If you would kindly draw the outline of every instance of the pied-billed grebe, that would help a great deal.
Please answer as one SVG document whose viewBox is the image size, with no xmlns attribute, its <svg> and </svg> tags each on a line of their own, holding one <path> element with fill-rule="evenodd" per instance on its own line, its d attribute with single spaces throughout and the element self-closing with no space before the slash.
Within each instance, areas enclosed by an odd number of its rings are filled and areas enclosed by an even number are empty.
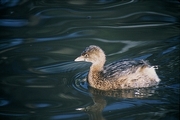
<svg viewBox="0 0 180 120">
<path fill-rule="evenodd" d="M 90 86 L 97 89 L 104 90 L 126 89 L 138 88 L 145 87 L 149 87 L 157 85 L 160 81 L 160 80 L 155 71 L 155 70 L 154 66 L 150 66 L 146 61 L 142 60 L 122 60 L 111 63 L 105 66 L 104 66 L 106 59 L 105 55 L 103 51 L 100 47 L 93 45 L 91 45 L 85 49 L 81 54 L 82 55 L 74 60 L 77 61 L 83 61 L 90 62 L 92 63 L 88 76 L 88 81 Z"/>
</svg>

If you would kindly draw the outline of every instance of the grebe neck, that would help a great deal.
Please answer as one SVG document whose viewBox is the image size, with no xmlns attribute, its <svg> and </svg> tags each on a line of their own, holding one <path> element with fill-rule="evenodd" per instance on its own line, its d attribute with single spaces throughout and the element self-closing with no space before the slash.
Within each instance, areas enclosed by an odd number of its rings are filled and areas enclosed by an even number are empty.
<svg viewBox="0 0 180 120">
<path fill-rule="evenodd" d="M 90 68 L 90 71 L 97 71 L 95 72 L 102 71 L 103 70 L 106 59 L 104 52 L 100 52 L 102 53 L 100 54 L 99 55 L 97 58 L 93 59 L 92 64 Z"/>
<path fill-rule="evenodd" d="M 96 72 L 94 71 L 98 72 L 102 71 L 104 67 L 104 63 L 99 63 L 97 64 L 92 64 L 90 68 L 90 71 L 93 71 Z"/>
</svg>

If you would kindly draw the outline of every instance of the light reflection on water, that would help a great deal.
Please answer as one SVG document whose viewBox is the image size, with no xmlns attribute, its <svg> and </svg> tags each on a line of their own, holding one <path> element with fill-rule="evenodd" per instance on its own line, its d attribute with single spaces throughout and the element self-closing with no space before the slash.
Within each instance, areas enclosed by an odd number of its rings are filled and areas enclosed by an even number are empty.
<svg viewBox="0 0 180 120">
<path fill-rule="evenodd" d="M 40 0 L 38 1 L 26 0 L 21 2 L 17 0 L 13 2 L 8 0 L 5 0 L 0 2 L 1 6 L 0 28 L 2 28 L 0 34 L 0 70 L 0 119 L 11 119 L 15 117 L 18 119 L 91 119 L 114 119 L 178 119 L 179 110 L 177 106 L 179 106 L 179 89 L 180 85 L 179 80 L 179 45 L 180 35 L 178 13 L 177 14 L 179 2 L 173 1 L 140 1 L 130 0 L 126 1 L 106 0 L 93 1 L 85 0 L 49 1 Z M 78 62 L 73 61 L 82 51 L 86 47 L 92 44 L 99 45 L 105 51 L 108 63 L 124 58 L 145 59 L 154 65 L 160 66 L 157 72 L 161 80 L 160 85 L 152 88 L 127 90 L 111 91 L 104 92 L 88 87 L 87 78 L 90 63 Z"/>
</svg>

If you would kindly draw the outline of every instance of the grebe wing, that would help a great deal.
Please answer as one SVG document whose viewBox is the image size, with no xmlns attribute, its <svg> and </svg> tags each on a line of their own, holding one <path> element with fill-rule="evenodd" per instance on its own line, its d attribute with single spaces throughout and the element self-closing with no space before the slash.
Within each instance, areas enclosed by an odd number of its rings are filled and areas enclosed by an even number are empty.
<svg viewBox="0 0 180 120">
<path fill-rule="evenodd" d="M 125 60 L 116 61 L 109 64 L 105 66 L 104 65 L 103 76 L 106 78 L 112 78 L 110 77 L 114 78 L 130 74 L 135 72 L 139 67 L 146 66 L 150 66 L 148 62 L 143 60 L 133 60 L 123 59 Z"/>
</svg>

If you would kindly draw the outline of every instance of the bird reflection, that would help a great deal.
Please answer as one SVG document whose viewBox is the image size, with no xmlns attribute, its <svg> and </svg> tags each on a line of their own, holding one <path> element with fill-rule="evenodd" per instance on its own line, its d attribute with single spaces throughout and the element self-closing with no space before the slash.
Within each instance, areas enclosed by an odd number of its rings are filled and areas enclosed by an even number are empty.
<svg viewBox="0 0 180 120">
<path fill-rule="evenodd" d="M 156 87 L 149 88 L 145 88 L 131 89 L 126 89 L 111 91 L 106 91 L 95 89 L 91 87 L 89 87 L 89 92 L 93 95 L 99 95 L 107 97 L 111 97 L 124 98 L 145 98 L 151 96 L 155 93 L 155 89 L 152 89 Z"/>
<path fill-rule="evenodd" d="M 78 108 L 75 110 L 80 110 L 86 112 L 89 116 L 89 120 L 105 120 L 103 116 L 102 117 L 102 112 L 103 110 L 106 105 L 106 100 L 102 98 L 102 96 L 95 95 L 92 97 L 94 104 L 93 105 L 85 107 L 86 108 Z"/>
<path fill-rule="evenodd" d="M 138 99 L 146 98 L 152 96 L 155 92 L 155 87 L 151 88 L 147 88 L 133 89 L 127 89 L 112 91 L 104 91 L 100 90 L 90 87 L 88 89 L 92 96 L 92 101 L 93 99 L 94 104 L 83 108 L 79 108 L 75 109 L 78 110 L 83 111 L 87 113 L 89 117 L 89 120 L 105 120 L 105 119 L 102 114 L 103 109 L 106 107 L 107 103 L 107 100 L 106 102 L 105 97 L 106 97 L 123 98 L 121 99 L 128 98 L 130 99 L 135 98 L 140 98 Z"/>
</svg>

